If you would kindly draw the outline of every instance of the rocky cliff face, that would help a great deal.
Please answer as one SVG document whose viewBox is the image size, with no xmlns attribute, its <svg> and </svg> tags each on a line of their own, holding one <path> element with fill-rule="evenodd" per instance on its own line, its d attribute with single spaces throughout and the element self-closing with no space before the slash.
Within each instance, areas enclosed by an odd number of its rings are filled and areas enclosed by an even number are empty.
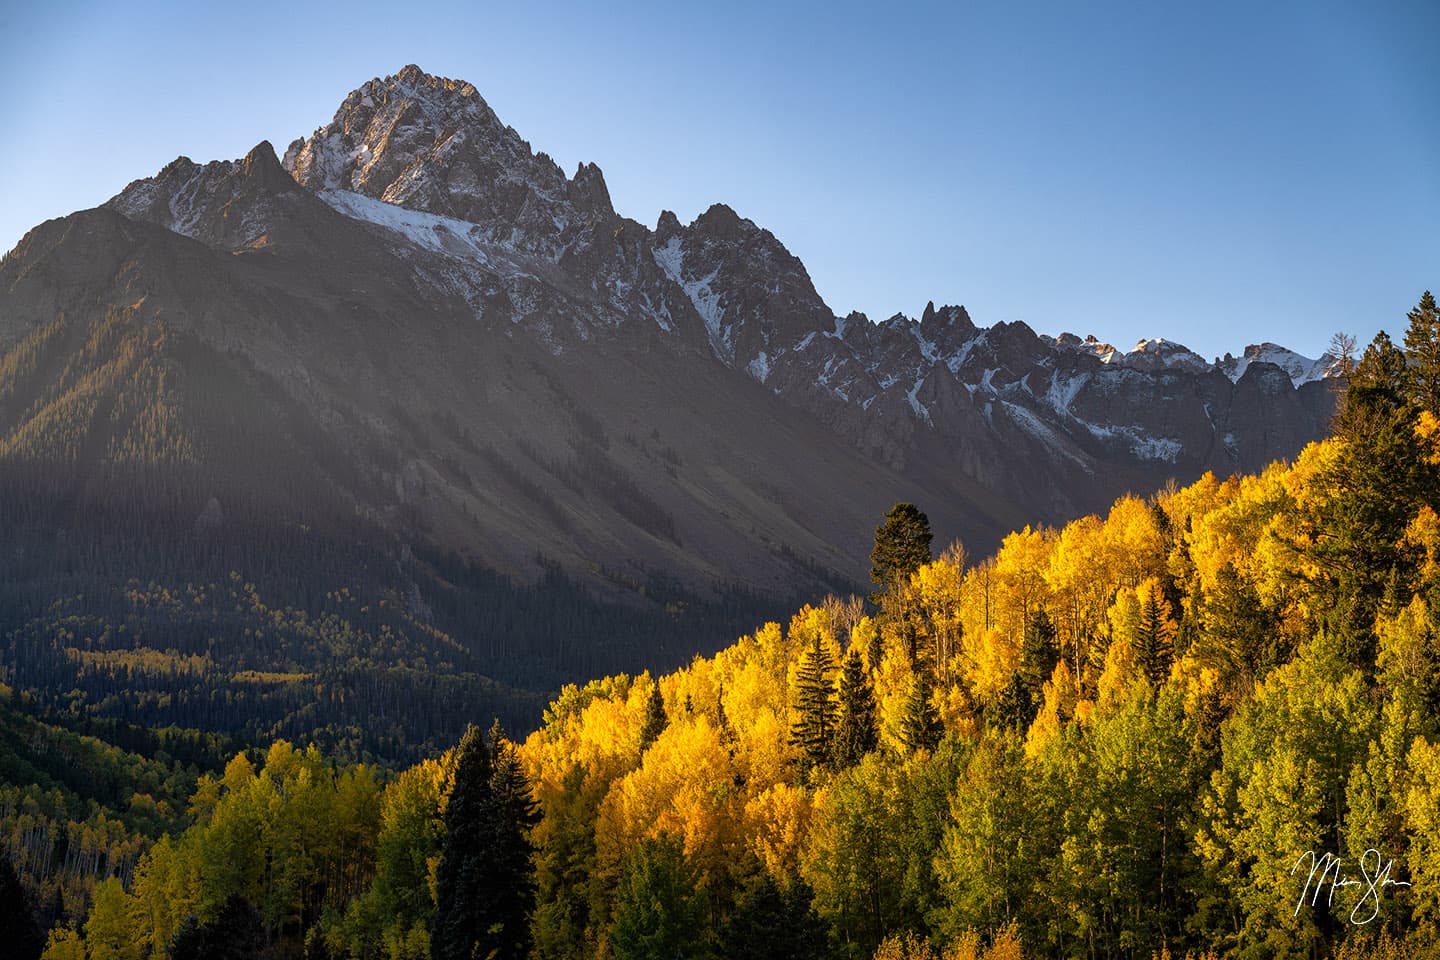
<svg viewBox="0 0 1440 960">
<path fill-rule="evenodd" d="M 735 581 L 763 589 L 863 581 L 869 538 L 879 514 L 895 500 L 913 499 L 932 515 L 940 542 L 959 535 L 980 551 L 1023 523 L 1057 523 L 1129 491 L 1147 493 L 1172 478 L 1255 470 L 1323 435 L 1333 402 L 1326 364 L 1265 344 L 1214 364 L 1167 340 L 1144 341 L 1129 353 L 1077 335 L 1041 336 L 1022 323 L 977 326 L 963 306 L 927 306 L 919 318 L 836 316 L 816 292 L 803 265 L 769 232 L 719 203 L 687 225 L 664 212 L 653 230 L 614 212 L 599 167 L 581 164 L 572 178 L 501 122 L 471 84 L 430 76 L 412 66 L 351 92 L 329 124 L 289 146 L 282 163 L 264 142 L 243 159 L 198 165 L 183 157 L 95 210 L 37 227 L 0 266 L 0 349 L 11 359 L 61 314 L 69 324 L 98 324 L 124 306 L 128 322 L 187 333 L 231 363 L 255 369 L 306 425 L 298 456 L 320 457 L 330 496 L 408 536 L 423 536 L 509 572 L 531 571 L 537 551 L 598 582 L 632 582 L 660 572 L 694 585 Z M 0 430 L 13 439 L 27 429 L 35 404 L 8 404 Z M 107 422 L 91 419 L 83 429 L 103 435 Z M 202 461 L 205 425 L 193 426 Z"/>
<path fill-rule="evenodd" d="M 535 154 L 514 130 L 502 123 L 471 84 L 427 75 L 412 65 L 383 80 L 372 80 L 348 96 L 329 125 L 316 131 L 309 139 L 292 142 L 284 161 L 298 183 L 314 191 L 348 190 L 398 206 L 456 219 L 481 227 L 487 241 L 553 256 L 589 223 L 614 217 L 600 168 L 581 164 L 572 180 L 544 153 Z"/>
</svg>

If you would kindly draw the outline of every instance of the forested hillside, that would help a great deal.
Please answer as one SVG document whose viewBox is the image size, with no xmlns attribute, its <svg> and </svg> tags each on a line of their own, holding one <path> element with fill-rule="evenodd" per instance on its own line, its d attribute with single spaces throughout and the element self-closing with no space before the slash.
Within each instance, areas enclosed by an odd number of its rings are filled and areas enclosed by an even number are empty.
<svg viewBox="0 0 1440 960">
<path fill-rule="evenodd" d="M 340 763 L 282 740 L 199 779 L 178 829 L 96 888 L 87 911 L 72 904 L 44 953 L 50 960 L 245 955 L 224 949 L 298 957 L 731 957 L 958 958 L 991 957 L 1428 957 L 1440 949 L 1440 365 L 1440 316 L 1428 293 L 1411 315 L 1404 351 L 1381 334 L 1352 369 L 1332 438 L 1256 476 L 1215 479 L 1115 502 L 1108 514 L 1011 534 L 994 556 L 980 560 L 951 544 L 936 557 L 922 510 L 898 503 L 876 532 L 873 600 L 827 598 L 668 675 L 615 676 L 564 689 L 522 743 L 471 729 L 455 750 L 398 772 Z"/>
</svg>

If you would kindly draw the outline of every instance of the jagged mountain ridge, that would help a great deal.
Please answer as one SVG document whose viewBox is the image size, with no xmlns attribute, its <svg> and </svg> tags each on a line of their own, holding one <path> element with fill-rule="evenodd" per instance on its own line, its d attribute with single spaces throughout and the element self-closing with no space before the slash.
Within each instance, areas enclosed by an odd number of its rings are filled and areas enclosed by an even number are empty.
<svg viewBox="0 0 1440 960">
<path fill-rule="evenodd" d="M 1314 390 L 1252 444 L 1243 408 L 1232 423 L 1229 401 L 1238 393 L 1285 405 L 1285 391 L 1265 377 L 1240 386 L 1249 363 L 1208 363 L 1181 346 L 1163 340 L 1143 341 L 1128 354 L 1068 335 L 1035 339 L 1024 323 L 977 330 L 963 307 L 929 308 L 918 322 L 899 315 L 877 326 L 858 315 L 838 319 L 820 299 L 803 266 L 773 235 L 718 204 L 687 227 L 666 211 L 652 232 L 613 214 L 598 166 L 582 164 L 570 182 L 545 154 L 534 155 L 513 130 L 501 127 L 472 85 L 435 78 L 409 66 L 395 77 L 372 82 L 349 96 L 330 125 L 287 150 L 287 165 L 300 181 L 352 216 L 385 223 L 394 212 L 356 202 L 345 190 L 463 221 L 440 226 L 442 232 L 463 233 L 493 258 L 522 248 L 590 288 L 626 318 L 646 318 L 693 347 L 704 336 L 716 358 L 818 416 L 866 451 L 903 471 L 911 445 L 967 439 L 978 429 L 991 434 L 1016 433 L 1095 474 L 1117 455 L 1174 464 L 1183 471 L 1252 469 L 1322 429 L 1328 401 Z M 1207 425 L 1171 426 L 1151 418 L 1149 394 L 1128 418 L 1102 395 L 1136 385 L 1121 369 L 1157 375 L 1222 373 L 1235 387 L 1213 380 L 1197 391 Z M 495 216 L 493 202 L 474 214 L 472 170 L 506 169 L 513 210 L 528 211 L 524 231 L 517 231 L 515 216 Z M 1322 377 L 1329 358 L 1310 362 L 1279 348 L 1250 347 L 1245 357 L 1281 365 L 1297 388 Z M 619 244 L 643 248 L 629 257 L 607 257 L 596 227 L 612 221 Z M 1278 448 L 1271 445 L 1297 417 L 1309 422 Z M 431 246 L 426 224 L 412 224 L 406 239 Z M 952 402 L 957 384 L 979 403 Z M 1085 419 L 1087 409 L 1103 408 L 1100 423 Z M 455 142 L 467 150 L 455 174 Z M 604 200 L 576 206 L 573 195 Z M 1104 364 L 1096 367 L 1081 358 L 1088 351 Z M 647 251 L 665 277 L 657 277 L 647 261 Z M 1005 482 L 991 469 L 986 482 Z M 393 151 L 401 163 L 381 163 Z"/>
<path fill-rule="evenodd" d="M 0 268 L 0 343 L 7 351 L 61 312 L 84 315 L 80 288 L 99 302 L 134 304 L 136 318 L 181 328 L 266 373 L 364 481 L 334 480 L 337 497 L 392 529 L 419 522 L 424 535 L 510 571 L 525 573 L 537 550 L 598 581 L 665 572 L 693 584 L 732 579 L 771 590 L 809 569 L 837 581 L 863 581 L 867 539 L 880 510 L 896 499 L 914 499 L 930 511 L 942 538 L 959 535 L 981 550 L 1024 522 L 1056 523 L 1130 490 L 1150 491 L 1168 479 L 1255 469 L 1322 434 L 1333 401 L 1325 384 L 1268 362 L 1280 354 L 1257 351 L 1243 364 L 1210 364 L 1163 340 L 1125 354 L 1072 336 L 1040 337 L 1022 322 L 977 328 L 962 306 L 927 307 L 920 319 L 837 317 L 817 294 L 803 265 L 769 232 L 718 203 L 688 225 L 664 212 L 653 230 L 614 212 L 600 168 L 582 163 L 572 178 L 501 122 L 472 85 L 408 68 L 351 92 L 328 125 L 289 146 L 282 164 L 266 143 L 242 160 L 198 165 L 182 158 L 96 210 L 36 228 Z M 80 241 L 108 231 L 126 241 Z"/>
</svg>

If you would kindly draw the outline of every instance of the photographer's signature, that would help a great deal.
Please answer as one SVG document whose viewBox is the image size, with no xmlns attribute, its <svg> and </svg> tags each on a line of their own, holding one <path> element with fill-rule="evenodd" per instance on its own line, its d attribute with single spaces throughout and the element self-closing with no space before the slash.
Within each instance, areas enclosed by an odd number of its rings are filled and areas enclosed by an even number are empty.
<svg viewBox="0 0 1440 960">
<path fill-rule="evenodd" d="M 1314 908 L 1328 883 L 1327 907 L 1333 905 L 1336 888 L 1360 887 L 1360 897 L 1349 915 L 1351 924 L 1363 925 L 1373 921 L 1379 915 L 1382 893 L 1387 886 L 1410 887 L 1411 883 L 1391 879 L 1390 875 L 1395 860 L 1384 861 L 1379 851 L 1371 847 L 1362 854 L 1359 861 L 1360 876 L 1356 879 L 1345 872 L 1341 858 L 1327 852 L 1318 857 L 1313 850 L 1307 851 L 1298 858 L 1291 872 L 1292 876 L 1308 862 L 1309 872 L 1295 910 L 1297 916 L 1307 901 Z"/>
</svg>

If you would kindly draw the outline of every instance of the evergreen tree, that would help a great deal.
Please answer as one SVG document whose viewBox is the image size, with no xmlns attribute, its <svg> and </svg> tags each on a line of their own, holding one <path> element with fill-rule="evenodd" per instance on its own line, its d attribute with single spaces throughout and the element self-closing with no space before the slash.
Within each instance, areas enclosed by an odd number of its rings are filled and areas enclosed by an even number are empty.
<svg viewBox="0 0 1440 960">
<path fill-rule="evenodd" d="M 1418 442 L 1415 428 L 1420 407 L 1409 401 L 1412 375 L 1405 356 L 1382 331 L 1368 347 L 1350 379 L 1343 408 L 1335 420 L 1335 431 L 1346 443 L 1318 480 L 1320 491 L 1304 517 L 1309 537 L 1307 551 L 1322 573 L 1315 585 L 1317 609 L 1325 610 L 1326 631 L 1340 642 L 1349 660 L 1367 669 L 1373 667 L 1375 650 L 1374 621 L 1394 571 L 1403 592 L 1410 587 L 1417 561 L 1404 544 L 1405 530 L 1421 506 L 1440 504 L 1440 475 L 1428 445 Z"/>
<path fill-rule="evenodd" d="M 660 735 L 668 724 L 668 718 L 658 680 L 654 680 L 652 685 L 650 694 L 646 704 L 646 712 L 641 731 L 641 752 L 647 749 Z"/>
<path fill-rule="evenodd" d="M 515 748 L 496 719 L 489 735 L 493 769 L 491 783 L 493 797 L 487 832 L 490 836 L 488 866 L 494 878 L 490 890 L 491 931 L 497 958 L 523 958 L 529 956 L 531 933 L 530 917 L 534 908 L 536 888 L 532 858 L 534 847 L 529 838 L 529 830 L 539 822 L 539 809 L 533 798 L 530 784 L 522 768 Z"/>
<path fill-rule="evenodd" d="M 858 650 L 852 647 L 844 659 L 839 682 L 839 712 L 834 736 L 833 759 L 838 768 L 852 767 L 878 746 L 878 731 L 875 700 L 868 676 Z"/>
<path fill-rule="evenodd" d="M 1038 707 L 1042 697 L 1044 683 L 1049 680 L 1060 658 L 1056 629 L 1045 609 L 1040 606 L 1027 622 L 1022 640 L 1020 677 L 1029 699 L 1029 706 Z"/>
<path fill-rule="evenodd" d="M 1428 289 L 1423 294 L 1417 306 L 1408 313 L 1409 324 L 1405 337 L 1405 350 L 1408 363 L 1408 382 L 1410 397 L 1421 407 L 1440 417 L 1440 314 L 1434 297 Z"/>
<path fill-rule="evenodd" d="M 0 931 L 4 931 L 4 946 L 8 956 L 12 956 L 19 960 L 34 960 L 39 957 L 44 947 L 44 939 L 27 902 L 22 886 L 8 857 L 0 855 Z"/>
<path fill-rule="evenodd" d="M 457 750 L 454 785 L 445 812 L 446 841 L 437 870 L 437 910 L 431 938 L 431 954 L 434 960 L 470 960 L 474 957 L 523 958 L 529 954 L 530 920 L 535 888 L 528 830 L 536 820 L 536 809 L 513 747 L 496 724 L 488 746 L 476 726 L 468 728 Z"/>
<path fill-rule="evenodd" d="M 1143 589 L 1140 597 L 1139 618 L 1134 639 L 1134 652 L 1136 663 L 1153 685 L 1163 683 L 1169 675 L 1170 666 L 1174 658 L 1175 625 L 1172 618 L 1172 608 L 1156 583 L 1152 582 L 1148 588 Z"/>
<path fill-rule="evenodd" d="M 737 738 L 734 729 L 729 720 L 724 705 L 724 689 L 722 685 L 717 692 L 716 707 L 716 726 L 722 742 L 733 750 Z"/>
<path fill-rule="evenodd" d="M 1346 402 L 1334 425 L 1338 435 L 1348 440 L 1364 439 L 1387 426 L 1392 417 L 1406 405 L 1409 375 L 1407 358 L 1401 349 L 1396 346 L 1386 332 L 1380 331 L 1366 348 L 1347 385 Z"/>
<path fill-rule="evenodd" d="M 679 960 L 700 956 L 703 951 L 701 939 L 705 913 L 703 901 L 697 891 L 694 873 L 678 840 L 663 836 L 644 840 L 626 860 L 615 896 L 614 918 L 609 933 L 609 942 L 614 960 Z"/>
<path fill-rule="evenodd" d="M 998 696 L 989 705 L 987 711 L 992 723 L 1000 729 L 1024 732 L 1033 721 L 1041 702 L 1032 691 L 1026 675 L 1021 671 L 1016 671 L 1011 674 L 1009 682 L 1002 688 Z"/>
<path fill-rule="evenodd" d="M 1228 563 L 1218 571 L 1216 588 L 1204 598 L 1200 629 L 1194 643 L 1193 651 L 1202 664 L 1214 667 L 1229 678 L 1258 679 L 1286 658 L 1282 649 L 1277 616 L 1265 607 L 1254 586 Z"/>
<path fill-rule="evenodd" d="M 170 945 L 169 952 L 171 960 L 252 960 L 260 954 L 265 945 L 265 938 L 260 915 L 246 899 L 238 894 L 230 894 L 213 920 L 202 923 L 192 915 L 181 926 Z"/>
<path fill-rule="evenodd" d="M 1221 727 L 1227 716 L 1221 691 L 1214 687 L 1198 692 L 1191 725 L 1190 744 L 1187 756 L 1187 768 L 1190 781 L 1197 791 L 1204 783 L 1208 782 L 1211 772 L 1218 767 L 1221 759 Z"/>
<path fill-rule="evenodd" d="M 491 915 L 487 898 L 491 887 L 488 864 L 487 814 L 494 801 L 491 780 L 494 766 L 479 727 L 470 725 L 458 744 L 455 761 L 454 784 L 445 811 L 445 842 L 436 873 L 437 908 L 431 938 L 431 960 L 468 960 L 489 955 L 492 947 L 490 935 Z"/>
<path fill-rule="evenodd" d="M 932 685 L 927 671 L 920 669 L 915 672 L 907 697 L 901 723 L 901 739 L 907 749 L 913 752 L 921 750 L 932 750 L 939 744 L 943 734 L 943 726 L 931 699 Z"/>
<path fill-rule="evenodd" d="M 783 890 L 767 871 L 753 890 L 744 896 L 720 933 L 717 955 L 724 960 L 819 960 L 832 955 L 828 946 L 828 929 L 812 908 L 813 893 L 803 880 L 794 880 Z"/>
<path fill-rule="evenodd" d="M 880 598 L 908 580 L 915 571 L 933 560 L 931 549 L 932 534 L 927 516 L 910 502 L 896 503 L 886 514 L 884 521 L 876 530 L 874 547 L 871 557 L 872 566 L 871 578 L 881 588 L 870 599 L 879 604 Z"/>
<path fill-rule="evenodd" d="M 577 960 L 593 951 L 597 935 L 592 926 L 592 919 L 608 908 L 610 888 L 597 880 L 595 819 L 601 798 L 587 784 L 585 767 L 577 763 L 570 766 L 563 778 L 559 796 L 552 794 L 545 810 L 545 840 L 539 847 L 536 859 L 537 907 L 533 928 L 536 956 L 545 960 Z"/>
<path fill-rule="evenodd" d="M 806 769 L 826 765 L 830 759 L 831 741 L 835 730 L 836 710 L 832 675 L 836 666 L 828 648 L 817 632 L 810 646 L 802 656 L 796 672 L 795 719 L 792 724 L 791 741 L 802 750 L 802 759 Z"/>
</svg>

